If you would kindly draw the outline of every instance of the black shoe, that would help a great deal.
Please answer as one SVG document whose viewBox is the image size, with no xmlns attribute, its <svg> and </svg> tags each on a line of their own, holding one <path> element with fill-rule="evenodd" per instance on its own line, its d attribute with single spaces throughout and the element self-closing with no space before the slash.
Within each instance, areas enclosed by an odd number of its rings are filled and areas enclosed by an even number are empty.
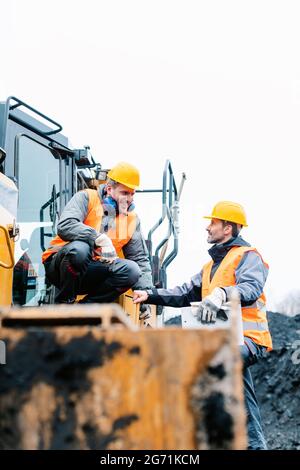
<svg viewBox="0 0 300 470">
<path fill-rule="evenodd" d="M 76 299 L 66 299 L 68 300 L 63 300 L 57 301 L 54 303 L 59 304 L 74 304 Z"/>
</svg>

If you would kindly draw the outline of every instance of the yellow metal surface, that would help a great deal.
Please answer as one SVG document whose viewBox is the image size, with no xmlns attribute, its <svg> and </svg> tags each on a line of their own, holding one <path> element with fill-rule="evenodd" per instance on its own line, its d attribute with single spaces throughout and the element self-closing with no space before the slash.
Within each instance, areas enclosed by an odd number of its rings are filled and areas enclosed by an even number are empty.
<svg viewBox="0 0 300 470">
<path fill-rule="evenodd" d="M 119 297 L 119 304 L 130 318 L 133 323 L 137 325 L 141 328 L 150 327 L 155 328 L 157 325 L 156 312 L 156 308 L 154 305 L 148 306 L 152 308 L 151 309 L 151 317 L 145 320 L 140 320 L 139 317 L 140 312 L 140 308 L 138 304 L 133 304 L 133 291 L 130 289 Z"/>
<path fill-rule="evenodd" d="M 133 299 L 133 291 L 130 289 L 119 297 L 118 303 L 126 313 L 126 314 L 134 324 L 141 328 L 148 327 L 154 328 L 157 326 L 156 319 L 156 307 L 151 304 L 151 317 L 144 320 L 140 320 L 139 317 L 140 312 L 139 305 L 133 304 L 132 297 Z M 86 296 L 86 294 L 82 295 L 77 295 L 76 300 L 76 304 Z"/>
<path fill-rule="evenodd" d="M 4 226 L 0 225 L 0 305 L 5 306 L 11 305 L 12 299 L 12 289 L 13 275 L 14 259 L 13 255 L 14 251 L 14 242 L 12 238 L 10 238 L 9 231 L 10 226 Z"/>
</svg>

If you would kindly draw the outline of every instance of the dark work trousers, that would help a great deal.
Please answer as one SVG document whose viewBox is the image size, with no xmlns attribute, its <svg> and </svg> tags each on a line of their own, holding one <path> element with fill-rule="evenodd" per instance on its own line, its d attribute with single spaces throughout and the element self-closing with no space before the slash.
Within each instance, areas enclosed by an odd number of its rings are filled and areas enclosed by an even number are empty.
<svg viewBox="0 0 300 470">
<path fill-rule="evenodd" d="M 266 450 L 267 446 L 262 428 L 261 417 L 250 370 L 249 367 L 257 362 L 259 358 L 264 356 L 266 349 L 265 347 L 259 346 L 249 338 L 245 338 L 245 345 L 239 346 L 243 361 L 243 371 L 244 395 L 247 419 L 248 449 L 255 450 Z"/>
<path fill-rule="evenodd" d="M 46 260 L 44 264 L 47 278 L 53 284 L 60 290 L 55 299 L 56 303 L 73 302 L 78 294 L 87 294 L 89 295 L 80 302 L 85 303 L 99 302 L 97 303 L 111 302 L 134 285 L 140 277 L 141 273 L 139 266 L 133 261 L 119 258 L 110 264 L 98 261 L 92 260 L 92 250 L 89 244 L 82 241 L 74 241 L 67 244 L 56 253 Z"/>
</svg>

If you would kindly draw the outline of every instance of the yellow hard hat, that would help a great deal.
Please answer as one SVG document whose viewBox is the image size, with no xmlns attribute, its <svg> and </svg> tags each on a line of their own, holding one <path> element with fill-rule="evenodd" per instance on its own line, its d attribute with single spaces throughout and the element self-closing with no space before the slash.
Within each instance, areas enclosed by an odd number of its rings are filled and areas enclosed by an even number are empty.
<svg viewBox="0 0 300 470">
<path fill-rule="evenodd" d="M 205 216 L 204 218 L 210 219 L 214 218 L 227 221 L 239 224 L 247 227 L 246 215 L 243 207 L 239 204 L 234 202 L 228 201 L 219 201 L 214 207 L 210 216 Z"/>
<path fill-rule="evenodd" d="M 110 170 L 107 175 L 109 178 L 130 188 L 135 189 L 139 187 L 140 183 L 140 175 L 138 170 L 132 165 L 125 162 L 120 162 Z"/>
</svg>

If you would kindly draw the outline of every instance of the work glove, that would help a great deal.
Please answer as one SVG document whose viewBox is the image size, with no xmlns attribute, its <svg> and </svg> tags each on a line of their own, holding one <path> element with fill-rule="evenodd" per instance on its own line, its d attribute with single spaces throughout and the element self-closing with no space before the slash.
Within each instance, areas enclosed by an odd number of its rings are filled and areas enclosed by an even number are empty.
<svg viewBox="0 0 300 470">
<path fill-rule="evenodd" d="M 96 252 L 100 257 L 100 261 L 108 263 L 111 263 L 117 259 L 117 254 L 115 249 L 110 238 L 105 234 L 101 234 L 95 239 Z"/>
<path fill-rule="evenodd" d="M 197 315 L 197 319 L 202 323 L 215 323 L 216 321 L 218 312 L 221 310 L 223 304 L 226 303 L 226 295 L 225 291 L 221 288 L 218 287 L 213 290 L 211 294 L 206 297 L 200 304 L 198 308 Z"/>
</svg>

